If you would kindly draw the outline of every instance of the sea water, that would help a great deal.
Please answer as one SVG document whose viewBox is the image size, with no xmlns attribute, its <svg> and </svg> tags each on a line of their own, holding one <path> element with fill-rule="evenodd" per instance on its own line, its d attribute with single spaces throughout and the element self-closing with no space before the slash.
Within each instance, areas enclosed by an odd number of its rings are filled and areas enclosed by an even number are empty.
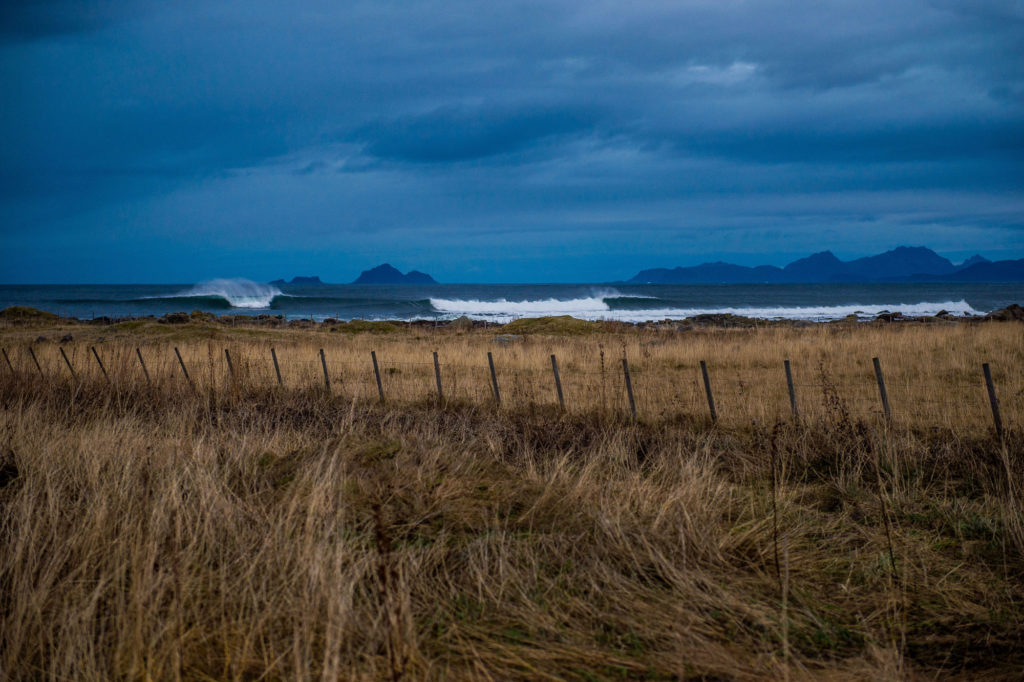
<svg viewBox="0 0 1024 682">
<path fill-rule="evenodd" d="M 0 285 L 0 308 L 16 305 L 29 306 L 65 316 L 124 318 L 199 310 L 218 314 L 272 314 L 289 318 L 390 320 L 451 319 L 465 315 L 471 319 L 504 322 L 523 317 L 566 315 L 591 320 L 645 321 L 683 318 L 706 313 L 727 313 L 757 318 L 826 321 L 853 315 L 867 319 L 883 312 L 900 312 L 906 315 L 933 315 L 943 310 L 955 315 L 981 315 L 1014 303 L 1024 303 L 1024 283 L 926 283 L 710 285 L 492 284 L 442 284 L 418 286 L 326 285 L 272 285 L 237 279 L 220 279 L 194 284 L 164 285 Z"/>
</svg>

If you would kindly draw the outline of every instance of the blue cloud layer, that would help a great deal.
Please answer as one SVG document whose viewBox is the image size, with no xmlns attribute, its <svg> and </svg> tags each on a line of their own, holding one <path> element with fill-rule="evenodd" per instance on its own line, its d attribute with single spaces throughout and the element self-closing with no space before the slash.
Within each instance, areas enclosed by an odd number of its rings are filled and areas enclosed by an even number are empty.
<svg viewBox="0 0 1024 682">
<path fill-rule="evenodd" d="M 0 243 L 5 281 L 150 277 L 180 281 L 224 274 L 279 277 L 282 262 L 322 263 L 324 278 L 343 279 L 382 258 L 430 268 L 448 280 L 475 269 L 493 279 L 615 278 L 643 266 L 688 264 L 714 255 L 777 261 L 828 246 L 849 257 L 905 243 L 926 243 L 952 256 L 980 250 L 996 257 L 1024 256 L 1024 131 L 1024 8 L 1013 0 L 942 0 L 724 3 L 434 2 L 172 3 L 83 0 L 18 1 L 0 7 L 0 69 L 7 91 L 0 115 Z M 66 244 L 68 262 L 54 261 L 53 243 Z"/>
</svg>

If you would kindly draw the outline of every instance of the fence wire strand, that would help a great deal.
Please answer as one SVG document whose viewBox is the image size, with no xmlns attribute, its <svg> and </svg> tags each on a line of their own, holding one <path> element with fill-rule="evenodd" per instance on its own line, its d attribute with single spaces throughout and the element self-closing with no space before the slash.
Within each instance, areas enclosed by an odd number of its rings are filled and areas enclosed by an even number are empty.
<svg viewBox="0 0 1024 682">
<path fill-rule="evenodd" d="M 284 389 L 325 389 L 324 365 L 332 393 L 376 400 L 379 396 L 371 356 L 358 360 L 325 348 L 323 356 L 301 357 L 289 349 L 277 349 L 277 371 L 268 348 L 258 351 L 251 348 L 230 353 L 231 365 L 222 347 L 192 345 L 182 351 L 181 359 L 195 388 L 277 387 L 279 379 Z M 145 381 L 157 387 L 186 381 L 172 346 L 154 345 L 136 347 L 95 345 L 70 344 L 52 347 L 26 345 L 4 349 L 12 366 L 0 366 L 0 372 L 50 381 L 105 381 L 113 385 Z M 923 412 L 939 421 L 988 425 L 991 419 L 989 398 L 979 368 L 977 380 L 964 380 L 962 369 L 957 380 L 942 382 L 943 396 L 921 391 L 915 378 L 891 371 L 885 380 L 894 420 Z M 671 369 L 640 359 L 629 365 L 638 411 L 651 415 L 678 413 L 707 414 L 708 406 L 698 364 L 676 362 Z M 780 362 L 779 369 L 761 367 L 762 376 L 736 376 L 743 368 L 708 368 L 718 415 L 725 419 L 748 419 L 751 415 L 782 418 L 791 414 L 788 390 Z M 802 418 L 822 418 L 837 410 L 851 410 L 859 416 L 877 417 L 883 412 L 876 378 L 866 370 L 867 364 L 857 361 L 825 381 L 794 381 L 793 386 Z M 558 361 L 567 410 L 627 410 L 623 369 L 609 353 L 604 368 L 572 358 Z M 524 366 L 519 356 L 495 357 L 495 373 L 504 405 L 558 404 L 552 367 Z M 376 353 L 381 386 L 386 400 L 419 400 L 437 393 L 434 361 L 389 360 L 387 353 Z M 493 403 L 494 397 L 486 356 L 478 363 L 440 357 L 438 362 L 444 399 Z M 1024 400 L 1024 388 L 1010 383 L 1005 373 L 996 387 L 1004 424 L 1016 417 Z"/>
</svg>

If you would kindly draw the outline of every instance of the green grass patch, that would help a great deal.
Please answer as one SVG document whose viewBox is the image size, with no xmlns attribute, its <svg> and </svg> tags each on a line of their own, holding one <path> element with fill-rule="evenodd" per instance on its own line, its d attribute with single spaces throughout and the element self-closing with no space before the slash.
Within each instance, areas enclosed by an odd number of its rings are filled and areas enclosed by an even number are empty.
<svg viewBox="0 0 1024 682">
<path fill-rule="evenodd" d="M 130 320 L 128 321 L 120 322 L 114 325 L 114 329 L 118 331 L 136 331 L 141 329 L 151 322 L 147 320 Z"/>
<path fill-rule="evenodd" d="M 396 332 L 400 329 L 392 323 L 380 321 L 352 320 L 352 321 L 340 323 L 331 327 L 329 331 L 351 334 L 365 333 L 378 334 L 388 334 Z"/>
<path fill-rule="evenodd" d="M 58 315 L 49 312 L 26 306 L 11 306 L 0 311 L 0 319 L 24 321 L 49 321 L 59 319 Z"/>
<path fill-rule="evenodd" d="M 578 335 L 596 333 L 603 329 L 600 323 L 577 319 L 564 314 L 564 316 L 529 318 L 523 318 L 504 325 L 503 330 L 508 333 L 527 334 L 559 334 Z"/>
</svg>

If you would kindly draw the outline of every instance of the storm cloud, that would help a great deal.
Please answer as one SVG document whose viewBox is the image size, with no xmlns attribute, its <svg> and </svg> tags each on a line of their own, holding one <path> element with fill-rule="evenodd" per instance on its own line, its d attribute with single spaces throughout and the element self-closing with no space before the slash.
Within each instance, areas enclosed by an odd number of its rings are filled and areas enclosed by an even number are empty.
<svg viewBox="0 0 1024 682">
<path fill-rule="evenodd" d="M 429 271 L 440 279 L 488 281 L 612 280 L 646 267 L 685 265 L 724 257 L 742 263 L 779 262 L 826 247 L 850 258 L 905 244 L 926 244 L 955 259 L 980 252 L 991 258 L 1024 257 L 1024 4 L 1016 0 L 805 2 L 420 2 L 180 3 L 47 0 L 5 3 L 0 11 L 0 68 L 7 96 L 0 112 L 0 233 L 4 281 L 183 281 L 238 275 L 260 279 L 314 272 L 329 281 L 344 281 L 379 261 Z"/>
</svg>

